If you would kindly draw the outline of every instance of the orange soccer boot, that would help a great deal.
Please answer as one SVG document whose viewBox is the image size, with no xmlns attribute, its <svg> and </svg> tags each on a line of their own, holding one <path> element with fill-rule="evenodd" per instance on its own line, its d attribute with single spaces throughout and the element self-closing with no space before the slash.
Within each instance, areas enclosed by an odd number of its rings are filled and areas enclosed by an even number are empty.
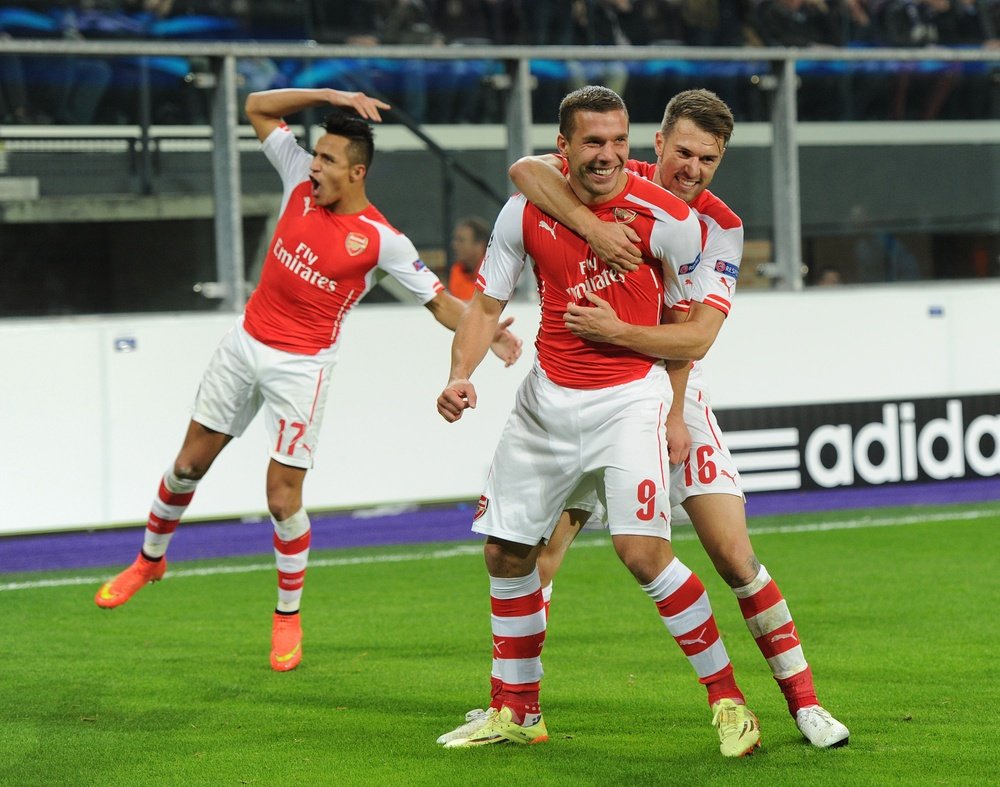
<svg viewBox="0 0 1000 787">
<path fill-rule="evenodd" d="M 152 561 L 148 559 L 141 552 L 136 560 L 127 568 L 111 580 L 102 585 L 95 597 L 95 603 L 101 608 L 110 609 L 121 605 L 128 601 L 133 595 L 147 583 L 156 582 L 162 579 L 166 571 L 167 563 L 165 556 L 158 561 Z"/>
<path fill-rule="evenodd" d="M 302 656 L 302 631 L 300 614 L 297 612 L 293 614 L 282 614 L 275 612 L 273 617 L 272 640 L 270 659 L 272 669 L 276 671 L 290 671 L 300 664 Z"/>
</svg>

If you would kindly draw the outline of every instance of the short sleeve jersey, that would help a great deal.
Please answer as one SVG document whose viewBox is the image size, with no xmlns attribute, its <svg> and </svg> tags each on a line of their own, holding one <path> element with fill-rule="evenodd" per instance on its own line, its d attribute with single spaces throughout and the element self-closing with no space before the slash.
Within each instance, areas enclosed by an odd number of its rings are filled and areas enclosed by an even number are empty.
<svg viewBox="0 0 1000 787">
<path fill-rule="evenodd" d="M 509 301 L 525 264 L 532 264 L 539 286 L 541 320 L 536 342 L 538 364 L 549 379 L 561 386 L 582 389 L 606 388 L 638 379 L 646 375 L 656 360 L 626 348 L 586 340 L 571 334 L 562 320 L 568 303 L 590 306 L 584 292 L 590 291 L 608 301 L 623 320 L 638 325 L 659 324 L 666 289 L 680 296 L 679 270 L 697 263 L 701 243 L 697 220 L 684 203 L 655 184 L 629 173 L 622 193 L 591 208 L 603 220 L 629 224 L 639 234 L 643 263 L 638 270 L 622 275 L 607 267 L 583 239 L 531 204 L 520 193 L 509 200 L 499 214 L 476 284 L 487 296 Z"/>
<path fill-rule="evenodd" d="M 679 300 L 668 304 L 675 309 L 688 312 L 692 301 L 705 303 L 718 309 L 728 316 L 732 306 L 743 252 L 743 225 L 738 216 L 721 199 L 705 189 L 690 206 L 697 218 L 701 228 L 702 252 L 700 259 L 693 265 L 681 270 L 681 281 L 686 295 Z M 629 169 L 649 180 L 655 180 L 657 165 L 631 159 L 627 165 Z"/>
<path fill-rule="evenodd" d="M 390 224 L 372 204 L 357 214 L 337 214 L 313 204 L 309 171 L 312 156 L 300 147 L 286 125 L 275 129 L 262 144 L 264 152 L 283 180 L 283 194 L 279 218 L 264 261 L 260 281 L 246 305 L 244 327 L 254 338 L 271 347 L 288 352 L 313 355 L 337 343 L 347 312 L 373 287 L 377 268 L 399 280 L 423 305 L 444 289 L 436 275 L 422 262 L 412 242 Z"/>
</svg>

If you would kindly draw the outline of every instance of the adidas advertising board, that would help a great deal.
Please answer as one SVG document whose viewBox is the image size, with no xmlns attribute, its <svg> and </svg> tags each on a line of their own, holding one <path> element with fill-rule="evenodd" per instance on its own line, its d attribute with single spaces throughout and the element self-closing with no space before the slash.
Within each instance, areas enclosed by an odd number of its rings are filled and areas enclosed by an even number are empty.
<svg viewBox="0 0 1000 787">
<path fill-rule="evenodd" d="M 988 478 L 1000 475 L 1000 394 L 981 395 L 762 408 L 719 410 L 717 416 L 747 492 L 853 487 L 949 479 Z"/>
</svg>

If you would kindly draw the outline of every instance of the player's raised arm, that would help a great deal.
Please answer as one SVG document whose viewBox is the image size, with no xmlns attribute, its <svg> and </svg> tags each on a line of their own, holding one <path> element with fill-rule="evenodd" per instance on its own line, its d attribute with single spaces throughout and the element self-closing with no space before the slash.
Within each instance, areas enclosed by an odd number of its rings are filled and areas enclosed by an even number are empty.
<svg viewBox="0 0 1000 787">
<path fill-rule="evenodd" d="M 509 168 L 509 177 L 523 195 L 533 204 L 585 239 L 600 259 L 619 272 L 635 271 L 642 262 L 641 253 L 635 244 L 639 242 L 639 237 L 632 228 L 626 225 L 602 221 L 574 194 L 562 172 L 561 161 L 556 155 L 530 156 L 521 158 Z"/>
<path fill-rule="evenodd" d="M 282 123 L 284 117 L 295 114 L 309 108 L 320 107 L 339 107 L 356 111 L 359 116 L 368 120 L 381 121 L 380 111 L 391 108 L 386 103 L 360 92 L 338 90 L 331 88 L 306 89 L 302 88 L 284 88 L 250 93 L 245 104 L 245 112 L 260 141 L 264 141 L 276 127 Z"/>
<path fill-rule="evenodd" d="M 452 356 L 449 382 L 437 400 L 437 410 L 447 422 L 458 421 L 465 409 L 475 407 L 477 403 L 476 391 L 470 379 L 493 341 L 505 302 L 490 297 L 477 290 L 460 319 L 452 345 Z"/>
</svg>

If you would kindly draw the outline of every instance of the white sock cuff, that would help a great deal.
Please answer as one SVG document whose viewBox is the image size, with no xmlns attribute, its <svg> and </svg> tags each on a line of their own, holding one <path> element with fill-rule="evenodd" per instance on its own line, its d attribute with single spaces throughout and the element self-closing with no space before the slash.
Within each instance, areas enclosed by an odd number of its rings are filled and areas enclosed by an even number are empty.
<svg viewBox="0 0 1000 787">
<path fill-rule="evenodd" d="M 500 599 L 510 599 L 526 596 L 540 590 L 541 586 L 537 566 L 532 572 L 525 576 L 509 578 L 505 578 L 490 576 L 490 593 L 492 597 Z"/>
<path fill-rule="evenodd" d="M 294 540 L 302 536 L 310 530 L 310 522 L 306 509 L 302 508 L 301 509 L 283 521 L 278 521 L 272 515 L 271 520 L 273 524 L 274 530 L 280 540 L 286 542 Z"/>
<path fill-rule="evenodd" d="M 552 594 L 553 590 L 553 584 L 554 583 L 550 582 L 541 588 L 542 595 L 543 601 L 547 603 L 551 601 Z"/>
<path fill-rule="evenodd" d="M 176 476 L 174 472 L 173 465 L 166 472 L 163 477 L 164 484 L 169 491 L 176 494 L 183 494 L 195 491 L 200 479 L 183 479 Z"/>
<path fill-rule="evenodd" d="M 733 589 L 734 594 L 739 598 L 747 598 L 757 593 L 767 585 L 772 580 L 765 567 L 761 565 L 757 576 L 747 585 Z"/>
<path fill-rule="evenodd" d="M 640 587 L 656 602 L 662 601 L 686 582 L 693 572 L 682 563 L 676 556 L 653 581 Z"/>
</svg>

